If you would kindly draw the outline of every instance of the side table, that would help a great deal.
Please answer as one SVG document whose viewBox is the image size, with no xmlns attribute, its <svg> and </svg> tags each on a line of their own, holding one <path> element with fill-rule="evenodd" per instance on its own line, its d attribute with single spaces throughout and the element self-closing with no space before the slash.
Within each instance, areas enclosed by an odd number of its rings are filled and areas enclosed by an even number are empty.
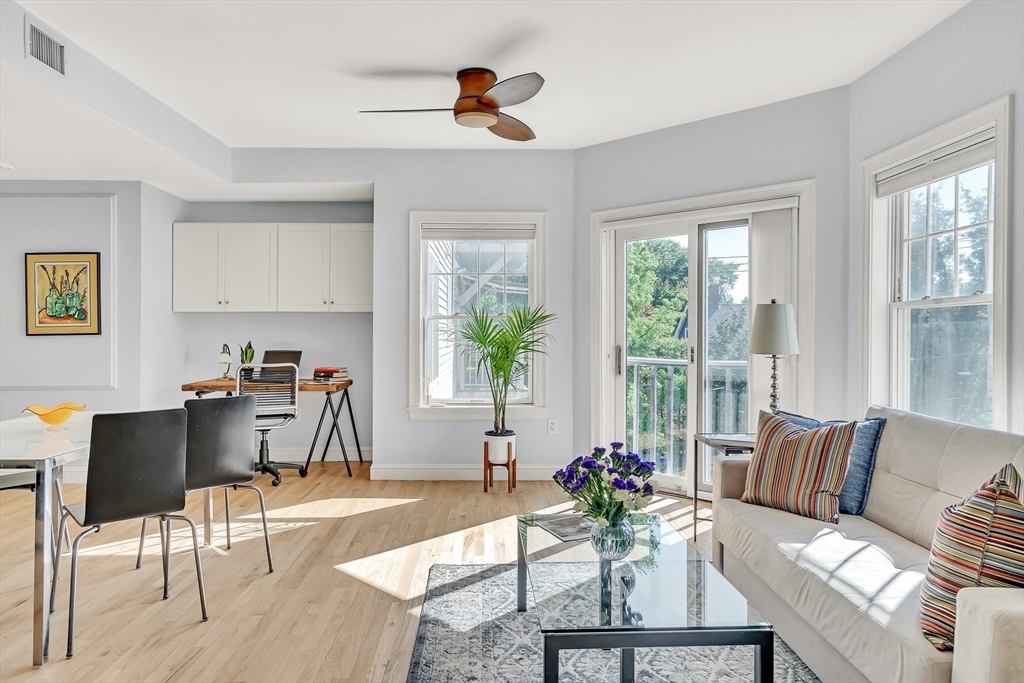
<svg viewBox="0 0 1024 683">
<path fill-rule="evenodd" d="M 700 462 L 700 445 L 704 444 L 727 456 L 753 453 L 757 435 L 753 433 L 696 433 L 694 437 L 694 458 L 692 470 L 691 491 L 693 502 L 692 522 L 693 526 L 693 539 L 696 540 L 697 531 L 698 487 L 698 473 Z"/>
</svg>

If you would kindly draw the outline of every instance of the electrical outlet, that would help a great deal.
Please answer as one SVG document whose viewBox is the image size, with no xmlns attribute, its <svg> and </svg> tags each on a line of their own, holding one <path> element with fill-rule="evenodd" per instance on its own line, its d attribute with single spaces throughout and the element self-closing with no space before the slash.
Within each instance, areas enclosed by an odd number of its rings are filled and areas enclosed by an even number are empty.
<svg viewBox="0 0 1024 683">
<path fill-rule="evenodd" d="M 547 434 L 558 434 L 558 419 L 547 419 Z"/>
</svg>

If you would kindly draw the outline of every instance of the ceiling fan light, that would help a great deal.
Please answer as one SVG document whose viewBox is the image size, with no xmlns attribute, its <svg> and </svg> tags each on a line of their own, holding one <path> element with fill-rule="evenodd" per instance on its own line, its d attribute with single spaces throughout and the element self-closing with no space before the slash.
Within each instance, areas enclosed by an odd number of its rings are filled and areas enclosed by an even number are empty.
<svg viewBox="0 0 1024 683">
<path fill-rule="evenodd" d="M 497 114 L 491 112 L 477 111 L 468 111 L 455 114 L 455 119 L 458 124 L 466 127 L 475 128 L 483 128 L 492 126 L 497 123 L 498 119 Z"/>
</svg>

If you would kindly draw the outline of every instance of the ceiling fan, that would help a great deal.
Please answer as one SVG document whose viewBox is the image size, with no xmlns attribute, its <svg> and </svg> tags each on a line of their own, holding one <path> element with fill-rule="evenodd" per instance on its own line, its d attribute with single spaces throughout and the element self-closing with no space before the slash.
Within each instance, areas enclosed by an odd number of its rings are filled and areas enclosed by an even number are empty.
<svg viewBox="0 0 1024 683">
<path fill-rule="evenodd" d="M 533 131 L 523 122 L 499 110 L 524 102 L 535 96 L 544 84 L 544 79 L 535 72 L 523 74 L 498 82 L 495 72 L 485 68 L 474 67 L 460 70 L 456 75 L 460 88 L 459 96 L 453 108 L 385 110 L 366 110 L 359 113 L 387 113 L 454 112 L 455 123 L 472 128 L 487 128 L 497 136 L 516 141 L 528 141 L 536 137 Z"/>
</svg>

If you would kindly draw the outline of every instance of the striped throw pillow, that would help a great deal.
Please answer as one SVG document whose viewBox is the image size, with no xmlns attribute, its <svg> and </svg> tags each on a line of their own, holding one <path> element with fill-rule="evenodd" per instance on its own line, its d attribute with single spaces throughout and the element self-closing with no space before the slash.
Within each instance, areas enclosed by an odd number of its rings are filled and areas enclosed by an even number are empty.
<svg viewBox="0 0 1024 683">
<path fill-rule="evenodd" d="M 924 636 L 939 650 L 953 650 L 957 593 L 964 587 L 1024 587 L 1024 509 L 1021 477 L 1012 464 L 1008 464 L 986 483 L 963 500 L 946 508 L 941 512 L 932 545 L 926 575 L 921 594 L 921 623 Z"/>
<path fill-rule="evenodd" d="M 838 498 L 846 473 L 848 459 L 855 435 L 856 422 L 831 424 L 813 429 L 805 429 L 773 414 L 760 411 L 755 449 L 749 468 L 742 501 L 783 510 L 831 523 L 839 522 Z"/>
</svg>

